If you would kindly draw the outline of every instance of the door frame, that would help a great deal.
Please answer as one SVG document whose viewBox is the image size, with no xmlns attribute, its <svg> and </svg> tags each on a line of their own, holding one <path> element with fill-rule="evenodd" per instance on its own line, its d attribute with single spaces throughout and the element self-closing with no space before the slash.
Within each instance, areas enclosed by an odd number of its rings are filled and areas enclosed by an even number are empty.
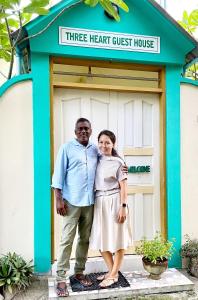
<svg viewBox="0 0 198 300">
<path fill-rule="evenodd" d="M 123 63 L 90 60 L 72 59 L 57 57 L 52 57 L 50 60 L 50 114 L 51 116 L 50 121 L 51 129 L 50 133 L 51 141 L 51 177 L 54 169 L 54 134 L 53 121 L 54 88 L 62 88 L 85 89 L 118 91 L 123 92 L 144 93 L 159 94 L 159 101 L 160 113 L 159 117 L 160 121 L 160 138 L 159 142 L 160 154 L 160 200 L 160 208 L 161 232 L 163 237 L 167 237 L 167 232 L 166 203 L 166 146 L 165 142 L 166 138 L 166 122 L 166 105 L 165 72 L 165 67 L 161 66 L 147 65 Z M 159 73 L 159 88 L 138 87 L 118 86 L 98 84 L 77 83 L 65 82 L 53 83 L 53 66 L 55 63 L 60 64 L 73 65 L 86 66 L 90 66 L 105 68 L 110 68 L 131 70 L 150 71 L 154 71 Z M 54 193 L 51 193 L 51 253 L 52 263 L 54 260 L 54 244 L 55 240 L 54 235 Z"/>
</svg>

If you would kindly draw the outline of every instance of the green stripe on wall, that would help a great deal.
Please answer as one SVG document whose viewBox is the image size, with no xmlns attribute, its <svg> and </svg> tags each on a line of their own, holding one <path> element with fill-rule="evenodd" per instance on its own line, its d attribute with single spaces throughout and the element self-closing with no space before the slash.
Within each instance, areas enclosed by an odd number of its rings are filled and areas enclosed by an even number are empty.
<svg viewBox="0 0 198 300">
<path fill-rule="evenodd" d="M 8 80 L 3 84 L 0 87 L 0 97 L 12 86 L 17 83 L 29 80 L 33 79 L 32 78 L 32 74 L 24 74 L 16 76 L 15 76 Z"/>
<path fill-rule="evenodd" d="M 47 55 L 37 54 L 32 54 L 32 64 L 33 86 L 33 124 L 34 146 L 34 258 L 35 272 L 43 273 L 51 271 L 51 205 L 50 201 L 51 197 L 50 184 L 51 181 L 50 176 L 50 88 L 49 59 Z"/>
<path fill-rule="evenodd" d="M 190 84 L 197 87 L 198 85 L 198 81 L 197 80 L 193 80 L 189 78 L 181 78 L 180 82 L 183 83 Z"/>
<path fill-rule="evenodd" d="M 167 66 L 166 69 L 166 178 L 167 200 L 167 227 L 168 239 L 174 238 L 176 239 L 175 246 L 176 250 L 173 257 L 170 262 L 169 266 L 174 267 L 181 268 L 181 259 L 179 253 L 181 246 L 181 192 L 180 169 L 180 81 L 181 67 L 171 66 Z"/>
</svg>

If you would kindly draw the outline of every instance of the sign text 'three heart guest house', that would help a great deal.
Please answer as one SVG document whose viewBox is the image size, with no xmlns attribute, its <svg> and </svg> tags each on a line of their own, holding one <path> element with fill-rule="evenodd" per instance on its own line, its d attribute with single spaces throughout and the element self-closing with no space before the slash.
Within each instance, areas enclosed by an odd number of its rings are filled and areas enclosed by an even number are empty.
<svg viewBox="0 0 198 300">
<path fill-rule="evenodd" d="M 59 44 L 63 45 L 96 48 L 111 49 L 128 51 L 132 51 L 154 53 L 160 53 L 160 37 L 152 36 L 136 35 L 132 34 L 109 32 L 83 29 L 75 28 L 63 27 L 59 27 Z"/>
</svg>

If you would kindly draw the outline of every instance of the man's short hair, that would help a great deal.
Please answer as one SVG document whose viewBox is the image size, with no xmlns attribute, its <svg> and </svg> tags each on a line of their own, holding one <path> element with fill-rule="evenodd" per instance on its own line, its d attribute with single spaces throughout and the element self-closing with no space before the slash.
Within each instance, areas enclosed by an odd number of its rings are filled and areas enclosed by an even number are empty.
<svg viewBox="0 0 198 300">
<path fill-rule="evenodd" d="M 86 122 L 89 123 L 89 124 L 91 128 L 91 122 L 87 119 L 82 117 L 78 119 L 77 120 L 75 124 L 75 128 L 77 128 L 78 123 L 82 122 Z"/>
</svg>

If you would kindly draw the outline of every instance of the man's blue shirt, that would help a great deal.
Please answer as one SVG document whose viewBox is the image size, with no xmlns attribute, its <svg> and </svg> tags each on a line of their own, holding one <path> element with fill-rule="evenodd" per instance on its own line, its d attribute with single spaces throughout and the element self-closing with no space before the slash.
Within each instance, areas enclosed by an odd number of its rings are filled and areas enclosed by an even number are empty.
<svg viewBox="0 0 198 300">
<path fill-rule="evenodd" d="M 94 144 L 90 143 L 85 147 L 76 140 L 72 140 L 72 141 L 65 144 L 60 147 L 56 161 L 55 168 L 52 180 L 52 187 L 55 188 L 61 189 L 63 198 L 67 200 L 71 204 L 79 207 L 92 205 L 94 202 L 94 186 L 95 174 L 97 165 L 98 157 L 98 149 Z"/>
</svg>

